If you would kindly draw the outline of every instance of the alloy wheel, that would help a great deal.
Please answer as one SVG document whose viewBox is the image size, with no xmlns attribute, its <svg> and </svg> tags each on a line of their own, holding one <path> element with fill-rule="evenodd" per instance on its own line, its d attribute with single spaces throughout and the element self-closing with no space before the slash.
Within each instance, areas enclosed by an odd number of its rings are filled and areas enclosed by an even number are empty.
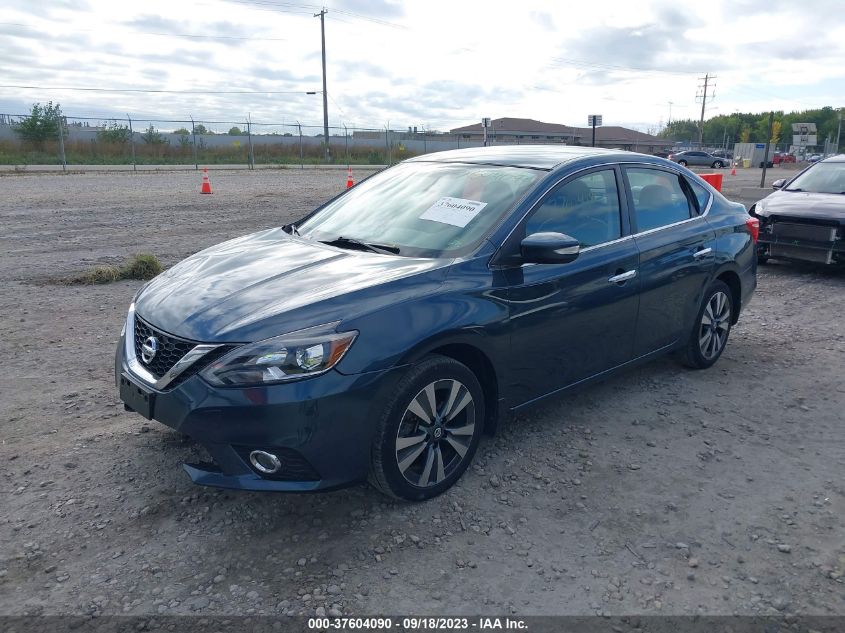
<svg viewBox="0 0 845 633">
<path fill-rule="evenodd" d="M 711 296 L 702 314 L 699 332 L 699 348 L 703 357 L 708 361 L 717 357 L 721 352 L 727 340 L 730 325 L 731 311 L 729 299 L 724 292 L 718 291 Z"/>
<path fill-rule="evenodd" d="M 428 384 L 412 399 L 406 409 L 398 429 L 396 441 L 396 460 L 401 474 L 407 482 L 417 487 L 426 488 L 439 484 L 457 469 L 467 454 L 475 432 L 476 416 L 476 406 L 471 393 L 464 384 L 454 379 L 441 379 Z"/>
</svg>

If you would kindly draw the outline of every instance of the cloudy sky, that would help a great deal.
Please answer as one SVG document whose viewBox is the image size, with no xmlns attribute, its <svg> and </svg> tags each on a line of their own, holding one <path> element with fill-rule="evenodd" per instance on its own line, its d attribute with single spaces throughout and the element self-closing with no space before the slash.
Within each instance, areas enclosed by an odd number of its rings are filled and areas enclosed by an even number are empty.
<svg viewBox="0 0 845 633">
<path fill-rule="evenodd" d="M 478 121 L 482 117 L 524 117 L 585 127 L 588 113 L 603 114 L 605 123 L 654 131 L 671 118 L 698 118 L 701 111 L 695 96 L 704 73 L 715 74 L 715 98 L 708 105 L 706 117 L 742 111 L 789 110 L 823 106 L 845 106 L 845 17 L 841 0 L 618 1 L 560 2 L 529 0 L 515 2 L 461 0 L 329 0 L 326 25 L 330 125 L 401 129 L 413 125 L 441 131 Z M 321 6 L 273 0 L 122 0 L 1 0 L 0 5 L 0 113 L 22 113 L 34 102 L 59 101 L 66 115 L 103 117 L 130 114 L 136 118 L 242 121 L 250 114 L 253 121 L 322 125 L 322 109 L 321 89 L 320 20 L 312 16 Z"/>
</svg>

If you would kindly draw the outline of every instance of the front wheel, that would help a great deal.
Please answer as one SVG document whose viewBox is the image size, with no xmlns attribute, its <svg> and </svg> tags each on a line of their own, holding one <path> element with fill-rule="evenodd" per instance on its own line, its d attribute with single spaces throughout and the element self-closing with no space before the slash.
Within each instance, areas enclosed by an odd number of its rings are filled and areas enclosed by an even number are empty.
<svg viewBox="0 0 845 633">
<path fill-rule="evenodd" d="M 714 162 L 712 165 L 713 168 L 721 168 L 723 167 L 723 163 L 720 161 L 714 161 Z"/>
<path fill-rule="evenodd" d="M 441 494 L 457 481 L 469 465 L 480 441 L 484 420 L 484 401 L 482 388 L 473 372 L 463 364 L 451 358 L 433 355 L 413 367 L 400 381 L 385 408 L 371 451 L 370 482 L 383 493 L 401 499 L 415 501 L 427 499 Z"/>
<path fill-rule="evenodd" d="M 706 292 L 701 306 L 698 312 L 683 358 L 683 363 L 692 368 L 699 369 L 709 368 L 719 359 L 727 343 L 731 327 L 733 315 L 733 307 L 731 290 L 724 282 L 715 281 Z"/>
<path fill-rule="evenodd" d="M 678 160 L 678 164 L 682 166 L 687 167 L 688 164 L 687 161 L 684 160 L 680 160 L 679 162 Z"/>
</svg>

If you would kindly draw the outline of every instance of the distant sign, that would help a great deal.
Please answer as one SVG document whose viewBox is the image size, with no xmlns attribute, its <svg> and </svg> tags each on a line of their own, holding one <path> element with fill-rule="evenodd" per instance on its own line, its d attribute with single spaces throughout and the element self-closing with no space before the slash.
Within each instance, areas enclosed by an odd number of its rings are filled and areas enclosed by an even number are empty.
<svg viewBox="0 0 845 633">
<path fill-rule="evenodd" d="M 482 119 L 482 126 L 486 128 L 486 127 L 490 127 L 491 122 L 491 118 L 487 117 L 486 117 Z"/>
<path fill-rule="evenodd" d="M 817 145 L 817 129 L 815 123 L 798 123 L 792 124 L 793 134 L 793 145 L 797 145 L 803 147 Z"/>
<path fill-rule="evenodd" d="M 588 126 L 602 126 L 602 115 L 588 115 Z"/>
</svg>

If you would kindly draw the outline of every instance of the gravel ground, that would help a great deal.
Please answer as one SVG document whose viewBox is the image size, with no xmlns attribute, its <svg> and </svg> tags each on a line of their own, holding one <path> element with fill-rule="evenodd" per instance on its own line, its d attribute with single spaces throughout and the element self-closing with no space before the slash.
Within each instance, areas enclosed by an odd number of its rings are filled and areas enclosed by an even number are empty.
<svg viewBox="0 0 845 633">
<path fill-rule="evenodd" d="M 215 242 L 294 219 L 344 187 L 344 172 L 287 170 L 213 172 L 214 196 L 199 196 L 197 173 L 0 176 L 0 351 L 4 373 L 0 403 L 0 614 L 315 614 L 446 613 L 583 614 L 845 614 L 845 437 L 843 389 L 845 275 L 832 271 L 775 264 L 760 269 L 759 289 L 719 363 L 709 371 L 692 373 L 670 360 L 657 361 L 580 393 L 555 400 L 503 424 L 497 436 L 484 440 L 471 470 L 453 490 L 429 503 L 395 504 L 364 485 L 328 494 L 301 496 L 225 492 L 193 486 L 179 466 L 198 452 L 191 442 L 159 424 L 123 411 L 113 384 L 111 358 L 127 306 L 140 281 L 77 288 L 47 283 L 46 279 L 121 260 L 138 251 L 153 251 L 168 265 Z M 752 186 L 760 171 L 745 170 L 727 187 Z"/>
</svg>

